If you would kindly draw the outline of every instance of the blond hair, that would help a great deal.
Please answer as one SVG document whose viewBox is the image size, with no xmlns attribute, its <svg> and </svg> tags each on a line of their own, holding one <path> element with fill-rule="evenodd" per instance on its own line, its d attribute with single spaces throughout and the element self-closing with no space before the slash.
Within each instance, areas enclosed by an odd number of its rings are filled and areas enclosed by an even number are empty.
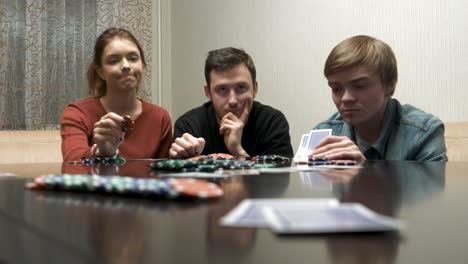
<svg viewBox="0 0 468 264">
<path fill-rule="evenodd" d="M 325 63 L 324 72 L 325 78 L 333 74 L 352 67 L 364 65 L 365 66 L 371 66 L 375 68 L 376 72 L 379 76 L 383 85 L 388 91 L 388 96 L 393 95 L 398 77 L 397 65 L 396 58 L 390 46 L 382 41 L 372 37 L 363 35 L 359 35 L 346 39 L 333 48 L 328 57 Z"/>
</svg>

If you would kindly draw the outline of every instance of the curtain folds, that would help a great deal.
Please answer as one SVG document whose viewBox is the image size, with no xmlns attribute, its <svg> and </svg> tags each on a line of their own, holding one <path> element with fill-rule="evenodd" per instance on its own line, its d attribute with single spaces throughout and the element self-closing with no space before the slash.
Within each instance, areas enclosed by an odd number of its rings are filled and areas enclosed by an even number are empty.
<svg viewBox="0 0 468 264">
<path fill-rule="evenodd" d="M 0 130 L 29 130 L 58 128 L 61 114 L 67 104 L 86 96 L 87 92 L 86 70 L 91 58 L 95 40 L 100 33 L 111 26 L 127 28 L 136 36 L 143 48 L 147 65 L 138 95 L 145 100 L 151 100 L 151 70 L 152 51 L 151 40 L 152 36 L 151 25 L 151 0 L 12 0 L 0 0 Z"/>
</svg>

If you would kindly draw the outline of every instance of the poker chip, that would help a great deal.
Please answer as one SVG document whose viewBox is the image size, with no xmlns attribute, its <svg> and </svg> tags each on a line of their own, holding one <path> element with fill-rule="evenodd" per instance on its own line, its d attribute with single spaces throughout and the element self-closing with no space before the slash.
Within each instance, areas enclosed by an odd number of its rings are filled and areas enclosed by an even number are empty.
<svg viewBox="0 0 468 264">
<path fill-rule="evenodd" d="M 217 198 L 222 196 L 223 192 L 216 184 L 201 180 L 193 179 L 169 179 L 169 183 L 176 192 L 185 197 L 192 198 L 206 199 L 213 198 Z"/>
<path fill-rule="evenodd" d="M 314 166 L 329 165 L 333 165 L 333 162 L 329 161 L 310 161 L 306 164 L 308 164 L 308 166 Z"/>
<path fill-rule="evenodd" d="M 319 157 L 309 157 L 307 165 L 310 166 L 316 166 L 329 165 L 333 165 L 333 161 L 329 160 L 325 158 Z"/>
<path fill-rule="evenodd" d="M 333 166 L 334 165 L 343 166 L 353 166 L 357 165 L 357 162 L 353 160 L 334 160 L 336 161 L 332 161 Z"/>
<path fill-rule="evenodd" d="M 259 155 L 254 157 L 253 157 L 252 161 L 253 160 L 257 166 L 255 167 L 254 165 L 254 168 L 271 168 L 290 167 L 291 165 L 291 158 L 278 155 Z M 257 164 L 270 164 L 265 166 L 260 166 Z"/>
<path fill-rule="evenodd" d="M 152 179 L 147 179 L 146 190 L 146 194 L 152 197 L 159 198 L 175 198 L 177 197 L 177 193 L 173 191 L 171 186 L 170 185 L 166 180 Z"/>
<path fill-rule="evenodd" d="M 81 163 L 85 165 L 100 165 L 107 166 L 114 165 L 121 166 L 125 164 L 126 162 L 125 158 L 121 157 L 92 157 L 90 158 L 83 158 L 81 159 Z"/>
<path fill-rule="evenodd" d="M 128 115 L 124 115 L 123 117 L 125 121 L 123 125 L 123 128 L 126 128 L 128 130 L 132 130 L 134 129 L 134 125 L 135 121 Z"/>
<path fill-rule="evenodd" d="M 39 176 L 41 177 L 36 177 L 32 182 L 28 182 L 26 185 L 27 188 L 34 189 L 41 189 L 45 188 L 46 184 L 46 183 L 44 179 L 45 176 Z"/>
<path fill-rule="evenodd" d="M 171 160 L 165 160 L 156 162 L 150 165 L 152 170 L 162 170 L 175 171 L 179 171 L 183 169 L 193 168 L 198 166 L 201 163 L 198 161 L 185 160 L 177 159 L 173 159 Z"/>
<path fill-rule="evenodd" d="M 231 155 L 226 153 L 214 153 L 207 155 L 206 158 L 223 159 L 233 159 L 235 158 Z"/>
<path fill-rule="evenodd" d="M 272 162 L 279 163 L 289 163 L 291 162 L 291 158 L 278 155 L 257 155 L 259 156 L 255 156 L 252 160 L 256 162 L 257 163 L 274 163 Z"/>
<path fill-rule="evenodd" d="M 309 160 L 311 162 L 325 162 L 329 161 L 328 159 L 319 157 L 309 157 L 308 161 Z"/>
<path fill-rule="evenodd" d="M 256 164 L 252 167 L 255 169 L 266 168 L 271 168 L 276 167 L 273 164 L 265 163 L 261 164 Z"/>
<path fill-rule="evenodd" d="M 203 164 L 198 166 L 198 170 L 201 172 L 213 172 L 217 170 L 217 166 L 213 164 Z"/>
<path fill-rule="evenodd" d="M 186 160 L 193 161 L 201 161 L 205 159 L 207 157 L 204 155 L 199 155 L 197 156 L 191 157 L 186 159 Z"/>
<path fill-rule="evenodd" d="M 335 160 L 317 159 L 313 159 L 308 162 L 308 165 L 311 166 L 331 165 L 340 166 L 353 166 L 357 165 L 357 162 L 353 160 Z"/>
</svg>

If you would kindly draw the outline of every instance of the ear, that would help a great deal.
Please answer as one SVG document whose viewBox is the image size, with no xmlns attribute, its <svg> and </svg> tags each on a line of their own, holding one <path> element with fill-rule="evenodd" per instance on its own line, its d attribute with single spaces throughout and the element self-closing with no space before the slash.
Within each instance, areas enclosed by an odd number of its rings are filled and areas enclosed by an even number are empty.
<svg viewBox="0 0 468 264">
<path fill-rule="evenodd" d="M 205 84 L 204 89 L 205 94 L 209 101 L 211 101 L 211 96 L 210 89 L 208 85 L 206 85 Z"/>
<path fill-rule="evenodd" d="M 256 80 L 253 85 L 253 98 L 255 98 L 257 94 L 258 90 L 258 83 Z"/>
</svg>

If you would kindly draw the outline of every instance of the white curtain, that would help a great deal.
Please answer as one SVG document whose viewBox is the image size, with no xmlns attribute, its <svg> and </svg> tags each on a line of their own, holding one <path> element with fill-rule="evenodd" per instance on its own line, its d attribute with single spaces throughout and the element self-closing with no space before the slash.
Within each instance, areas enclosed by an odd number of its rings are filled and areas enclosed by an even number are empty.
<svg viewBox="0 0 468 264">
<path fill-rule="evenodd" d="M 87 92 L 86 70 L 91 58 L 96 37 L 107 28 L 113 26 L 129 29 L 139 41 L 144 51 L 147 64 L 144 78 L 138 95 L 145 100 L 151 100 L 151 60 L 152 56 L 151 43 L 152 34 L 151 27 L 151 0 L 4 0 L 0 0 L 0 129 L 30 130 L 58 128 L 61 113 L 67 104 L 85 97 Z"/>
</svg>

